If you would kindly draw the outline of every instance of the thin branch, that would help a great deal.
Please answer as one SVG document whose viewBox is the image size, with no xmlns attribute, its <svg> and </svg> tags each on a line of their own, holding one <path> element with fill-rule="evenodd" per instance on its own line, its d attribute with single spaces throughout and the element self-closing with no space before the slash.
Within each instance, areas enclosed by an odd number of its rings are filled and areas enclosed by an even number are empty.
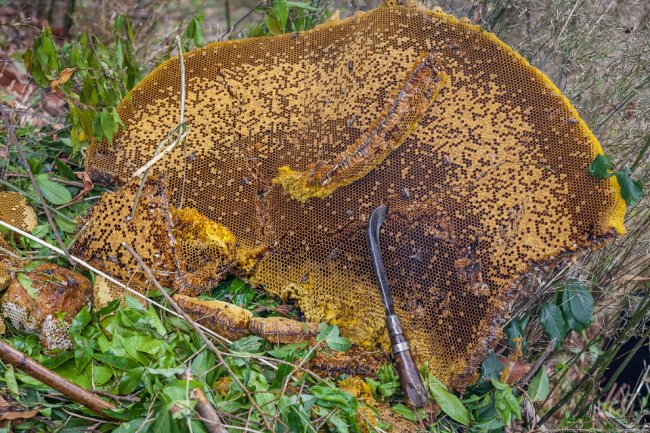
<svg viewBox="0 0 650 433">
<path fill-rule="evenodd" d="M 22 163 L 31 181 L 50 226 L 55 236 L 57 242 L 63 251 L 70 264 L 74 265 L 69 253 L 63 241 L 60 236 L 49 209 L 46 204 L 40 188 L 32 172 L 26 157 L 24 150 L 14 134 L 13 127 L 8 115 L 4 109 L 2 109 L 2 116 L 7 132 L 8 141 L 13 145 L 14 145 L 19 154 Z"/>
<path fill-rule="evenodd" d="M 39 363 L 33 360 L 21 352 L 15 349 L 4 341 L 0 340 L 0 357 L 5 361 L 14 367 L 21 370 L 30 376 L 58 391 L 73 401 L 83 405 L 104 416 L 110 418 L 103 412 L 106 410 L 115 410 L 115 406 L 101 399 L 91 392 L 82 388 L 43 366 Z"/>
<path fill-rule="evenodd" d="M 195 388 L 189 396 L 197 402 L 195 407 L 200 417 L 199 417 L 204 424 L 208 433 L 228 433 L 218 413 L 208 400 L 205 394 L 201 388 Z M 188 381 L 193 379 L 189 371 L 187 370 L 181 375 L 181 379 Z"/>
<path fill-rule="evenodd" d="M 232 370 L 223 357 L 222 353 L 207 336 L 199 325 L 190 318 L 187 314 L 176 302 L 159 283 L 148 266 L 143 261 L 139 255 L 135 252 L 131 246 L 126 243 L 122 243 L 122 247 L 128 251 L 134 258 L 150 280 L 177 313 L 181 315 L 194 329 L 204 341 L 208 348 L 214 352 L 220 362 L 224 367 L 228 373 L 238 386 L 245 394 L 253 407 L 259 412 L 262 417 L 263 422 L 266 428 L 270 431 L 274 431 L 263 412 L 252 396 L 249 391 Z"/>
<path fill-rule="evenodd" d="M 182 209 L 184 201 L 186 177 L 187 155 L 187 141 L 183 135 L 185 131 L 184 126 L 184 114 L 185 110 L 186 88 L 185 67 L 183 50 L 180 37 L 176 36 L 176 41 L 179 53 L 180 68 L 181 88 L 180 113 L 180 118 L 179 123 L 181 126 L 180 130 L 183 142 L 183 174 L 182 178 L 180 202 L 178 207 Z"/>
<path fill-rule="evenodd" d="M 541 355 L 532 366 L 528 372 L 522 379 L 519 383 L 519 387 L 524 387 L 534 376 L 539 369 L 541 368 L 548 358 L 552 353 L 557 343 L 557 339 L 553 338 L 546 347 Z"/>
</svg>

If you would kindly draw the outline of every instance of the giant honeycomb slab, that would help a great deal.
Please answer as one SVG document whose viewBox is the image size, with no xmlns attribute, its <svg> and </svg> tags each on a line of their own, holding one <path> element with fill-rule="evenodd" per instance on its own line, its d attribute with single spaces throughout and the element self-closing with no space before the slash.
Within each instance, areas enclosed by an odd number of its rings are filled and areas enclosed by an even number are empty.
<svg viewBox="0 0 650 433">
<path fill-rule="evenodd" d="M 373 277 L 364 230 L 370 210 L 381 204 L 389 205 L 389 215 L 381 234 L 384 259 L 399 313 L 419 362 L 428 362 L 434 375 L 460 389 L 471 379 L 505 319 L 510 303 L 532 271 L 623 233 L 624 205 L 615 178 L 603 181 L 590 176 L 586 168 L 602 149 L 578 113 L 548 79 L 493 35 L 441 12 L 401 7 L 384 7 L 343 20 L 329 22 L 310 31 L 278 36 L 214 43 L 184 55 L 187 90 L 185 118 L 192 128 L 185 149 L 181 144 L 152 168 L 152 175 L 165 178 L 172 207 L 190 207 L 232 231 L 239 247 L 268 251 L 262 260 L 249 268 L 251 283 L 265 287 L 270 293 L 295 300 L 310 320 L 337 323 L 354 342 L 369 348 L 386 341 L 383 309 Z M 179 122 L 181 83 L 178 57 L 163 63 L 140 83 L 119 109 L 126 130 L 117 133 L 113 143 L 94 142 L 88 152 L 88 169 L 95 180 L 124 185 L 153 156 L 155 148 Z M 388 133 L 380 128 L 420 63 L 431 57 L 438 75 L 420 80 L 426 100 L 414 101 L 402 119 L 412 123 Z M 323 194 L 318 191 L 330 178 L 321 176 L 321 167 L 347 167 L 349 151 L 366 166 Z M 298 172 L 308 195 L 282 181 Z M 108 268 L 120 267 L 125 251 L 94 258 L 114 261 Z M 94 223 L 123 224 L 108 212 L 96 215 Z M 366 152 L 367 137 L 378 138 L 378 152 Z M 148 239 L 137 240 L 146 250 Z M 197 249 L 193 263 L 202 259 Z"/>
</svg>

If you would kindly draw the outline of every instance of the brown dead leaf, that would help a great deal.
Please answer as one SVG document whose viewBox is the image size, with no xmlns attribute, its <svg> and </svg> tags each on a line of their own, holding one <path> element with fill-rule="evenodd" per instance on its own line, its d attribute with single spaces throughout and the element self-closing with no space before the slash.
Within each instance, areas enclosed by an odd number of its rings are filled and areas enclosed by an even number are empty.
<svg viewBox="0 0 650 433">
<path fill-rule="evenodd" d="M 517 360 L 512 360 L 508 358 L 504 357 L 499 357 L 500 360 L 504 367 L 501 373 L 500 381 L 504 383 L 513 384 L 520 380 L 530 371 L 531 365 L 525 362 Z"/>
<path fill-rule="evenodd" d="M 84 195 L 91 191 L 93 189 L 94 185 L 88 173 L 84 171 L 85 172 L 76 172 L 75 174 L 79 179 L 83 181 L 83 188 L 69 203 L 75 203 L 83 199 Z"/>
<path fill-rule="evenodd" d="M 67 82 L 72 76 L 77 69 L 75 68 L 65 68 L 65 69 L 61 71 L 60 77 L 50 82 L 50 87 L 51 91 L 55 91 L 57 87 Z"/>
<path fill-rule="evenodd" d="M 0 414 L 0 420 L 8 420 L 27 419 L 32 418 L 37 415 L 40 410 L 39 408 L 28 411 L 22 412 L 12 412 L 14 411 L 2 412 Z"/>
</svg>

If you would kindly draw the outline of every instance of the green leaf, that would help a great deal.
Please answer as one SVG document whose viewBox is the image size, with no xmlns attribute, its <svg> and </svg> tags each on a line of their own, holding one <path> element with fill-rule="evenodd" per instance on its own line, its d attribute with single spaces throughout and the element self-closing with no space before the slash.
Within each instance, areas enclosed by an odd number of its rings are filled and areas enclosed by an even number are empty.
<svg viewBox="0 0 650 433">
<path fill-rule="evenodd" d="M 469 413 L 458 397 L 448 392 L 448 391 L 443 383 L 433 376 L 430 376 L 426 382 L 433 398 L 444 413 L 454 420 L 466 426 L 469 426 L 470 420 Z"/>
<path fill-rule="evenodd" d="M 548 377 L 546 371 L 544 367 L 542 367 L 532 380 L 528 389 L 528 394 L 532 402 L 539 401 L 545 401 L 549 394 L 550 390 Z"/>
<path fill-rule="evenodd" d="M 339 328 L 335 325 L 328 325 L 325 323 L 320 323 L 318 329 L 319 332 L 316 338 L 318 342 L 319 341 L 324 341 L 328 338 L 337 337 L 339 336 Z"/>
<path fill-rule="evenodd" d="M 406 419 L 412 421 L 418 421 L 418 418 L 416 414 L 412 409 L 401 403 L 391 407 L 392 410 Z"/>
<path fill-rule="evenodd" d="M 309 3 L 302 2 L 286 1 L 287 5 L 291 8 L 295 8 L 300 9 L 312 11 L 318 11 L 319 9 L 308 4 Z"/>
<path fill-rule="evenodd" d="M 108 140 L 109 144 L 112 143 L 113 135 L 117 128 L 114 117 L 112 111 L 106 110 L 102 110 L 100 114 L 100 121 L 102 132 L 104 137 Z"/>
<path fill-rule="evenodd" d="M 34 301 L 38 301 L 39 291 L 32 286 L 32 280 L 23 273 L 18 273 L 16 278 L 20 284 Z"/>
<path fill-rule="evenodd" d="M 279 25 L 274 17 L 269 14 L 268 13 L 265 17 L 265 23 L 267 28 L 272 35 L 277 35 L 282 33 L 282 31 Z"/>
<path fill-rule="evenodd" d="M 41 174 L 42 170 L 42 159 L 34 158 L 28 158 L 28 160 L 27 161 L 31 171 L 34 175 L 38 175 Z"/>
<path fill-rule="evenodd" d="M 587 326 L 591 323 L 593 311 L 593 298 L 589 290 L 581 281 L 574 279 L 569 279 L 564 290 L 566 299 L 572 315 L 580 324 Z"/>
<path fill-rule="evenodd" d="M 13 367 L 10 365 L 6 365 L 6 368 L 4 376 L 4 380 L 7 387 L 13 396 L 18 399 L 20 395 L 19 388 L 15 376 Z"/>
<path fill-rule="evenodd" d="M 613 175 L 613 171 L 615 167 L 607 155 L 600 154 L 596 156 L 596 157 L 589 167 L 589 173 L 593 176 L 600 179 L 605 179 L 610 177 Z"/>
<path fill-rule="evenodd" d="M 481 366 L 482 374 L 482 379 L 499 379 L 504 366 L 497 355 L 491 352 L 485 359 Z"/>
<path fill-rule="evenodd" d="M 72 169 L 64 162 L 58 158 L 55 158 L 55 164 L 60 174 L 67 179 L 70 180 L 76 181 L 77 180 L 75 175 Z"/>
<path fill-rule="evenodd" d="M 632 174 L 630 169 L 627 167 L 616 172 L 616 178 L 620 186 L 621 191 L 621 195 L 629 207 L 632 206 L 640 200 L 643 196 L 643 185 L 638 181 L 634 181 L 631 177 Z"/>
<path fill-rule="evenodd" d="M 289 7 L 286 0 L 275 0 L 272 7 L 273 15 L 277 23 L 280 28 L 280 33 L 285 31 L 288 18 L 289 14 Z"/>
<path fill-rule="evenodd" d="M 50 180 L 46 174 L 36 176 L 36 180 L 44 198 L 50 203 L 54 205 L 62 205 L 68 203 L 72 198 L 71 193 L 62 185 Z"/>
<path fill-rule="evenodd" d="M 550 338 L 555 338 L 557 341 L 557 347 L 559 347 L 566 336 L 567 330 L 567 325 L 559 308 L 555 304 L 547 303 L 541 306 L 539 319 L 540 323 Z"/>
<path fill-rule="evenodd" d="M 339 336 L 334 337 L 326 338 L 326 343 L 329 348 L 335 351 L 344 351 L 348 350 L 351 346 L 350 341 L 345 337 Z"/>
<path fill-rule="evenodd" d="M 316 385 L 311 388 L 310 391 L 317 399 L 317 403 L 319 406 L 331 408 L 332 407 L 339 407 L 344 412 L 349 415 L 355 415 L 358 405 L 356 398 L 351 394 L 338 388 L 331 388 L 327 386 Z"/>
</svg>

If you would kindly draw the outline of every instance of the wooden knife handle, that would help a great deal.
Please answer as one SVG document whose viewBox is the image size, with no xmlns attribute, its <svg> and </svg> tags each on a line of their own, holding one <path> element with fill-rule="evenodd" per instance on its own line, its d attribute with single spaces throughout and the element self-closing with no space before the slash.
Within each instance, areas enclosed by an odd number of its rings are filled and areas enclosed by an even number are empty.
<svg viewBox="0 0 650 433">
<path fill-rule="evenodd" d="M 396 367 L 400 376 L 401 386 L 407 400 L 413 407 L 418 408 L 426 406 L 429 402 L 427 391 L 423 383 L 415 362 L 411 353 L 408 341 L 404 335 L 400 320 L 395 314 L 387 315 L 387 321 Z"/>
</svg>

